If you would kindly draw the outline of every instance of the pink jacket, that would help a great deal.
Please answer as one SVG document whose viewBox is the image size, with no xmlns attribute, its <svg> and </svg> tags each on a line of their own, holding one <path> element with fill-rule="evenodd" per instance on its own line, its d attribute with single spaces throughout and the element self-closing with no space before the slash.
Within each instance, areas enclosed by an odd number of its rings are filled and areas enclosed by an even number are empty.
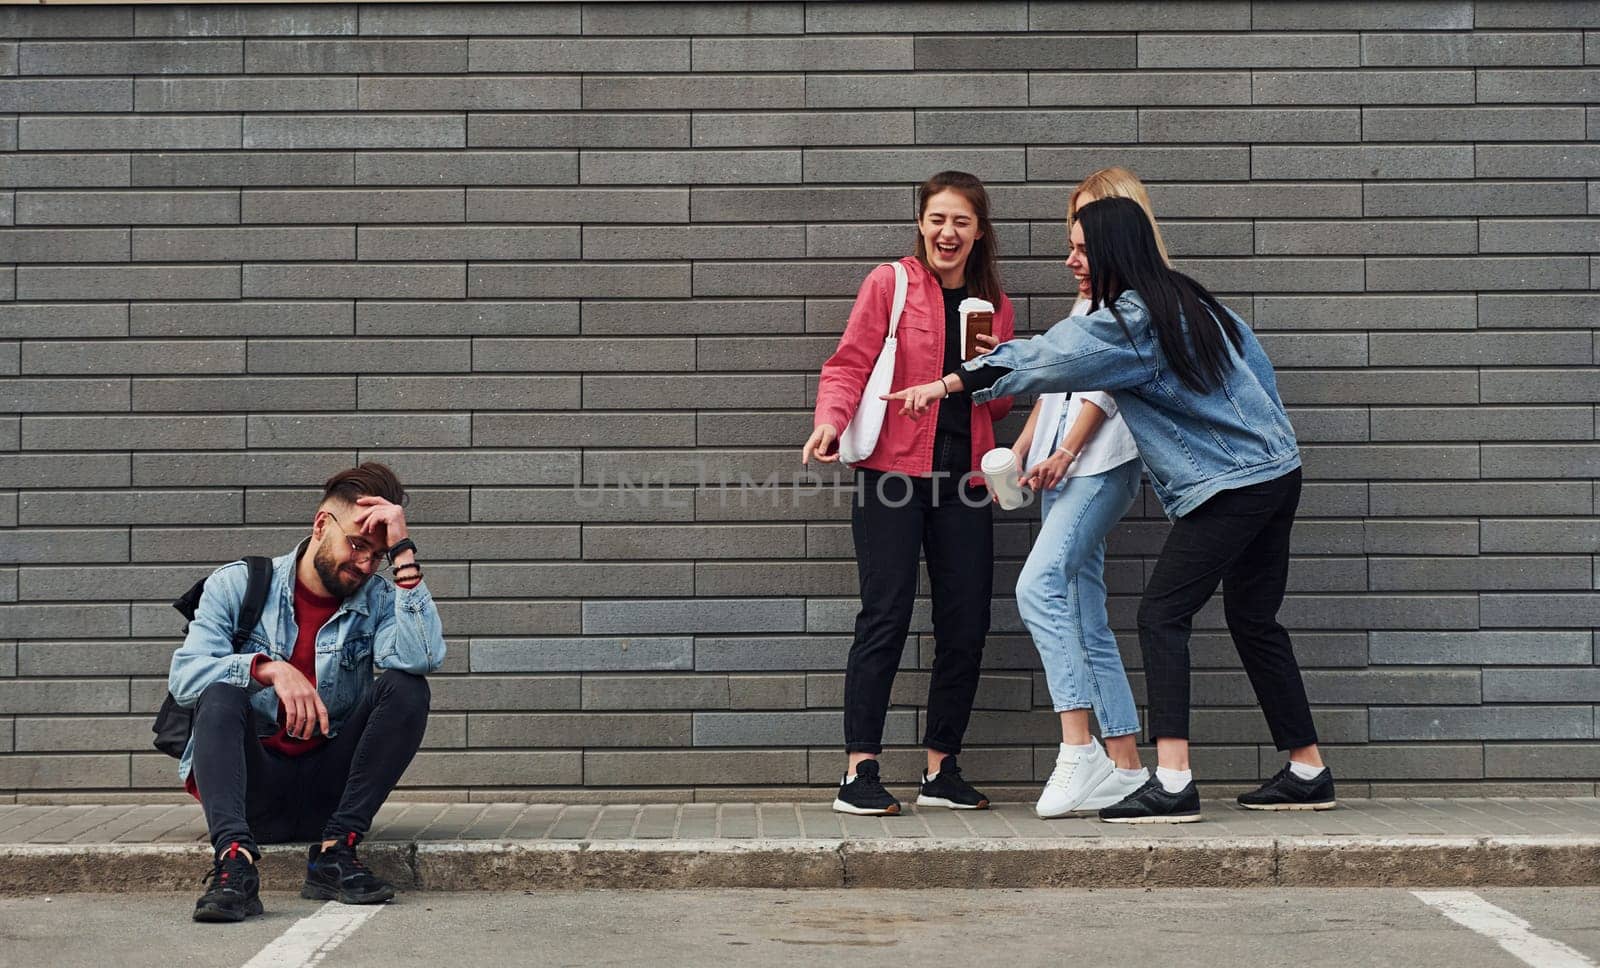
<svg viewBox="0 0 1600 968">
<path fill-rule="evenodd" d="M 830 424 L 841 433 L 854 415 L 886 337 L 895 284 L 893 268 L 887 264 L 874 269 L 863 282 L 836 351 L 822 366 L 813 425 Z M 907 297 L 898 328 L 898 350 L 892 388 L 896 390 L 937 380 L 942 376 L 945 332 L 943 295 L 940 280 L 912 255 L 899 260 L 908 270 Z M 917 421 L 898 414 L 899 404 L 891 400 L 876 449 L 857 466 L 924 477 L 931 475 L 939 402 Z M 1012 399 L 1004 396 L 972 407 L 972 469 L 977 472 L 982 455 L 995 446 L 993 424 L 1011 411 Z M 1002 294 L 994 316 L 994 335 L 1003 343 L 1014 336 L 1014 313 L 1010 301 Z"/>
</svg>

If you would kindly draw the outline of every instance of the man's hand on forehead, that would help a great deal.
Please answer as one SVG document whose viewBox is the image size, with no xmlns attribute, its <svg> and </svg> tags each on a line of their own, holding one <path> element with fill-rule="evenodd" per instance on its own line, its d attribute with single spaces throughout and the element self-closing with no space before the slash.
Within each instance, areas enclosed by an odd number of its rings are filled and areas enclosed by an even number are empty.
<svg viewBox="0 0 1600 968">
<path fill-rule="evenodd" d="M 377 496 L 364 496 L 356 500 L 357 510 L 353 519 L 353 526 L 376 543 L 388 548 L 408 535 L 403 509 L 399 506 Z"/>
</svg>

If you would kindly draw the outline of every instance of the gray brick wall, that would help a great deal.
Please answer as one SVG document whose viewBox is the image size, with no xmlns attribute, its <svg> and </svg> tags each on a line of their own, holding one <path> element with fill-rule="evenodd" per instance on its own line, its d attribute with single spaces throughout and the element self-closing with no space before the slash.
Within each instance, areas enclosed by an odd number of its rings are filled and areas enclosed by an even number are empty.
<svg viewBox="0 0 1600 968">
<path fill-rule="evenodd" d="M 1308 482 L 1285 609 L 1344 791 L 1593 793 L 1600 695 L 1600 435 L 1600 21 L 1585 3 L 1010 0 L 996 3 L 888 2 L 369 4 L 0 7 L 0 800 L 171 795 L 172 767 L 146 741 L 180 623 L 165 603 L 223 559 L 285 551 L 302 533 L 321 478 L 362 458 L 389 461 L 416 491 L 412 513 L 452 644 L 426 746 L 405 783 L 428 796 L 631 800 L 821 796 L 839 769 L 841 677 L 856 605 L 847 502 L 833 468 L 795 482 L 816 378 L 866 269 L 905 250 L 915 182 L 941 167 L 969 167 L 991 182 L 1007 281 L 1024 332 L 1047 328 L 1070 304 L 1061 218 L 1069 187 L 1094 167 L 1123 162 L 1145 175 L 1176 256 L 1263 333 L 1305 446 Z M 1019 512 L 1001 516 L 995 621 L 964 765 L 972 778 L 1007 796 L 1029 796 L 1048 771 L 1056 732 L 1038 662 L 1010 594 L 1035 525 Z M 1196 767 L 1217 793 L 1267 776 L 1278 763 L 1214 604 L 1199 615 L 1195 641 Z M 1166 527 L 1149 494 L 1110 539 L 1110 607 L 1139 696 L 1144 688 L 1131 618 Z M 927 600 L 919 602 L 887 725 L 891 779 L 911 780 L 933 645 Z"/>
</svg>

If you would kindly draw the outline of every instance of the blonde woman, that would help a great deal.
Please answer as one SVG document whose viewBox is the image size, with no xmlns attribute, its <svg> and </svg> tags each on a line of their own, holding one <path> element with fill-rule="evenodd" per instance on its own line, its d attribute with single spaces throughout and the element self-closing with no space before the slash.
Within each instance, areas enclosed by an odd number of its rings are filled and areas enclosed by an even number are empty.
<svg viewBox="0 0 1600 968">
<path fill-rule="evenodd" d="M 1054 769 L 1035 807 L 1040 818 L 1055 818 L 1115 805 L 1149 780 L 1134 744 L 1141 724 L 1107 613 L 1104 568 L 1105 537 L 1138 498 L 1142 468 L 1137 447 L 1110 393 L 1086 392 L 1041 394 L 1014 448 L 1024 483 L 1041 496 L 1042 527 L 1017 583 L 1019 610 L 1041 657 L 1054 708 L 1061 717 L 1062 739 Z M 1092 173 L 1071 193 L 1067 216 L 1069 232 L 1079 207 L 1100 198 L 1119 197 L 1134 200 L 1150 213 L 1146 188 L 1132 172 L 1115 166 Z M 1070 315 L 1086 315 L 1090 294 L 1088 274 L 1069 260 L 1077 280 L 1078 300 Z M 1092 707 L 1106 743 L 1103 750 L 1090 733 L 1088 712 Z M 1156 238 L 1164 260 L 1167 252 L 1157 229 Z"/>
</svg>

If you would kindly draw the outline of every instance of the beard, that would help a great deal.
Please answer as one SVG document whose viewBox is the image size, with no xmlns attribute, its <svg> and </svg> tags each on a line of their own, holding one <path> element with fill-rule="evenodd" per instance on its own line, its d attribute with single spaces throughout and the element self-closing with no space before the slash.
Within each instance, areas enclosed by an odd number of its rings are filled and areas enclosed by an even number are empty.
<svg viewBox="0 0 1600 968">
<path fill-rule="evenodd" d="M 340 599 L 348 598 L 363 585 L 369 576 L 351 565 L 340 565 L 333 553 L 333 541 L 342 540 L 342 535 L 329 535 L 319 546 L 314 555 L 313 562 L 316 572 L 330 596 Z"/>
</svg>

